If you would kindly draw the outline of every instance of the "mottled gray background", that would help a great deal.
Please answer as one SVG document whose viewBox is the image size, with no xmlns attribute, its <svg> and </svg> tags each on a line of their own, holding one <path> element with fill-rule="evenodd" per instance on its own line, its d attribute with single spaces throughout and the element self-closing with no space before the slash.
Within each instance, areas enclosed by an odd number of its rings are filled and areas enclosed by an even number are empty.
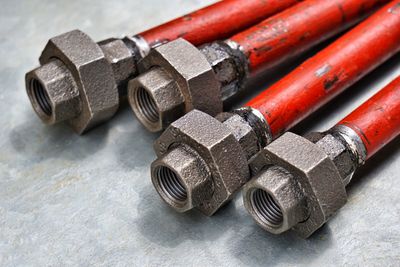
<svg viewBox="0 0 400 267">
<path fill-rule="evenodd" d="M 192 265 L 197 266 L 275 266 L 334 266 L 341 265 L 378 266 L 399 265 L 400 259 L 400 176 L 400 143 L 398 138 L 372 159 L 355 177 L 349 189 L 349 201 L 329 223 L 308 240 L 299 239 L 292 233 L 276 236 L 265 233 L 246 214 L 240 196 L 211 219 L 196 212 L 177 214 L 162 203 L 152 187 L 149 177 L 149 164 L 153 159 L 152 142 L 158 135 L 147 133 L 137 122 L 128 108 L 120 111 L 112 122 L 102 126 L 82 137 L 77 136 L 65 125 L 50 127 L 42 125 L 32 110 L 24 89 L 24 73 L 37 64 L 37 59 L 47 39 L 54 35 L 77 28 L 87 32 L 96 40 L 140 31 L 214 1 L 187 0 L 67 1 L 11 1 L 0 2 L 0 247 L 0 266 L 59 266 L 63 265 L 130 266 Z M 294 130 L 300 133 L 327 128 L 400 73 L 400 56 L 396 56 Z M 269 75 L 267 80 L 271 82 L 290 69 L 285 67 L 281 72 Z"/>
</svg>

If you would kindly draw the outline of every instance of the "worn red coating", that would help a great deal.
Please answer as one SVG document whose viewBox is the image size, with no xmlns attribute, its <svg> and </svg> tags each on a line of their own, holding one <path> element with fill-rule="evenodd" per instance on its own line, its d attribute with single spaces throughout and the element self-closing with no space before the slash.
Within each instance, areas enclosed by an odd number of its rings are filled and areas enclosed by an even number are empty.
<svg viewBox="0 0 400 267">
<path fill-rule="evenodd" d="M 268 122 L 275 137 L 293 126 L 360 79 L 380 64 L 400 50 L 400 0 L 390 2 L 373 15 L 314 56 L 306 61 L 292 72 L 256 97 L 246 105 L 259 110 Z"/>
<path fill-rule="evenodd" d="M 195 45 L 199 45 L 219 39 L 223 39 L 228 37 L 235 33 L 254 25 L 266 18 L 279 12 L 303 0 L 225 0 L 209 6 L 166 23 L 146 31 L 140 34 L 149 44 L 150 46 L 174 40 L 181 37 Z"/>
<path fill-rule="evenodd" d="M 400 134 L 400 76 L 392 82 L 364 103 L 337 124 L 345 125 L 354 130 L 364 143 L 367 151 L 367 158 L 371 157 L 371 156 L 393 139 Z"/>
<path fill-rule="evenodd" d="M 332 36 L 354 24 L 375 9 L 385 3 L 389 2 L 389 0 L 307 0 L 292 7 L 276 15 L 245 31 L 234 36 L 230 39 L 240 44 L 249 58 L 250 68 L 253 70 L 261 67 L 266 68 L 270 68 L 284 61 L 291 56 L 298 54 L 322 41 L 327 39 Z"/>
</svg>

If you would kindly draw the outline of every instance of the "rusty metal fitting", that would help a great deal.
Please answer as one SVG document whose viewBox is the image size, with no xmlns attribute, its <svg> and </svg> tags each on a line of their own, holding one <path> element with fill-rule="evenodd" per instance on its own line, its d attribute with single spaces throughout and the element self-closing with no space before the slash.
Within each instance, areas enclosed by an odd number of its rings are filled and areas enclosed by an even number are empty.
<svg viewBox="0 0 400 267">
<path fill-rule="evenodd" d="M 267 146 L 254 157 L 250 163 L 252 172 L 255 176 L 244 186 L 243 195 L 245 207 L 256 222 L 263 228 L 271 233 L 278 234 L 293 228 L 302 238 L 307 238 L 319 228 L 338 210 L 346 203 L 347 199 L 345 187 L 356 169 L 365 159 L 366 153 L 361 141 L 350 128 L 340 126 L 323 133 L 312 133 L 305 138 L 291 133 L 286 133 Z"/>
<path fill-rule="evenodd" d="M 141 122 L 148 130 L 155 132 L 163 130 L 171 123 L 193 109 L 198 109 L 214 116 L 222 111 L 224 100 L 238 90 L 245 78 L 247 72 L 245 58 L 238 47 L 232 48 L 232 44 L 217 42 L 198 48 L 183 39 L 176 40 L 152 49 L 149 54 L 139 65 L 141 75 L 129 82 L 128 87 L 128 98 L 133 111 Z"/>
<path fill-rule="evenodd" d="M 136 63 L 149 49 L 144 42 L 138 37 L 119 39 L 109 39 L 96 43 L 86 34 L 78 30 L 70 32 L 51 38 L 45 47 L 39 59 L 41 66 L 27 73 L 25 78 L 27 93 L 35 111 L 45 124 L 53 124 L 66 120 L 77 133 L 81 134 L 98 124 L 108 119 L 114 115 L 119 105 L 119 98 L 126 93 L 126 83 L 137 71 Z"/>
<path fill-rule="evenodd" d="M 170 125 L 162 135 L 156 141 L 154 146 L 158 159 L 154 161 L 151 167 L 152 180 L 155 188 L 165 202 L 177 211 L 181 212 L 196 208 L 206 215 L 211 216 L 222 206 L 228 202 L 250 177 L 248 160 L 262 148 L 261 143 L 267 142 L 268 130 L 263 122 L 257 122 L 263 116 L 250 109 L 242 109 L 231 113 L 222 113 L 215 118 L 203 112 L 196 110 L 190 112 Z M 193 190 L 193 184 L 202 184 L 198 181 L 206 181 L 207 186 L 203 186 L 194 195 Z M 265 133 L 263 138 L 257 133 Z M 190 163 L 190 171 L 185 167 Z M 172 191 L 180 193 L 173 195 Z M 182 196 L 175 199 L 174 196 Z"/>
</svg>

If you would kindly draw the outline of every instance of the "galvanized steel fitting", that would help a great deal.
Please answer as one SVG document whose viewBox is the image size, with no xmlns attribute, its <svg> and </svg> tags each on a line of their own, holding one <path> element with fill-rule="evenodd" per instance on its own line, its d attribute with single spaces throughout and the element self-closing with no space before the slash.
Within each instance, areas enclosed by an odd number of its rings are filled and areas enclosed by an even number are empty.
<svg viewBox="0 0 400 267">
<path fill-rule="evenodd" d="M 247 74 L 247 59 L 234 42 L 216 42 L 197 48 L 183 39 L 176 40 L 152 49 L 149 54 L 139 65 L 141 75 L 129 82 L 128 89 L 128 96 L 130 104 L 137 117 L 146 128 L 153 132 L 161 131 L 174 121 L 193 109 L 198 109 L 214 116 L 222 112 L 224 100 L 239 90 Z"/>
<path fill-rule="evenodd" d="M 27 73 L 25 78 L 26 82 L 26 89 L 34 110 L 44 123 L 53 124 L 63 121 L 67 121 L 77 133 L 81 134 L 98 124 L 111 118 L 118 108 L 120 98 L 126 94 L 127 81 L 137 74 L 137 62 L 148 53 L 149 48 L 144 40 L 137 36 L 120 39 L 109 39 L 96 43 L 86 34 L 78 30 L 75 30 L 50 39 L 42 53 L 39 59 L 41 66 Z"/>
<path fill-rule="evenodd" d="M 289 132 L 284 134 L 262 150 L 253 158 L 250 167 L 254 176 L 244 187 L 243 192 L 244 205 L 257 224 L 269 232 L 278 234 L 293 228 L 302 238 L 307 238 L 319 228 L 336 212 L 346 203 L 347 197 L 345 188 L 357 167 L 365 162 L 366 154 L 365 148 L 359 137 L 349 128 L 345 126 L 337 126 L 324 133 L 312 133 L 305 138 Z"/>
<path fill-rule="evenodd" d="M 270 135 L 269 130 L 261 115 L 251 109 L 245 108 L 229 113 L 222 113 L 215 118 L 203 112 L 196 110 L 190 112 L 170 125 L 155 143 L 154 147 L 158 158 L 152 163 L 151 170 L 152 181 L 155 188 L 164 201 L 177 211 L 183 212 L 196 208 L 206 215 L 211 216 L 222 206 L 228 202 L 233 196 L 250 178 L 250 170 L 247 161 L 260 150 L 264 145 L 270 141 Z"/>
</svg>

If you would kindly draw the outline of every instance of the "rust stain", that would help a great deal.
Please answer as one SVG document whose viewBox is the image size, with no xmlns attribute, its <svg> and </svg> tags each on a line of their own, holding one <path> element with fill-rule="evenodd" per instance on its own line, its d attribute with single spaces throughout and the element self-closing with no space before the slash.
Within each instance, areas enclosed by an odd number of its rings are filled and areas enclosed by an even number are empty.
<svg viewBox="0 0 400 267">
<path fill-rule="evenodd" d="M 287 42 L 288 40 L 288 38 L 284 37 L 285 38 L 282 38 L 278 41 L 282 44 L 283 44 Z"/>
<path fill-rule="evenodd" d="M 178 38 L 182 38 L 188 34 L 188 32 L 183 32 L 177 35 Z"/>
<path fill-rule="evenodd" d="M 330 79 L 326 79 L 324 82 L 324 88 L 325 90 L 329 90 L 339 81 L 339 77 L 336 75 L 334 76 Z"/>
<path fill-rule="evenodd" d="M 303 41 L 307 40 L 308 37 L 311 36 L 311 33 L 308 31 L 306 32 L 300 36 L 299 41 L 303 42 Z"/>
<path fill-rule="evenodd" d="M 257 48 L 254 48 L 253 50 L 256 54 L 260 54 L 261 53 L 270 51 L 274 48 L 271 46 L 266 46 L 268 45 Z"/>
<path fill-rule="evenodd" d="M 192 19 L 191 15 L 189 14 L 184 16 L 181 18 L 185 21 L 191 21 Z"/>
</svg>

